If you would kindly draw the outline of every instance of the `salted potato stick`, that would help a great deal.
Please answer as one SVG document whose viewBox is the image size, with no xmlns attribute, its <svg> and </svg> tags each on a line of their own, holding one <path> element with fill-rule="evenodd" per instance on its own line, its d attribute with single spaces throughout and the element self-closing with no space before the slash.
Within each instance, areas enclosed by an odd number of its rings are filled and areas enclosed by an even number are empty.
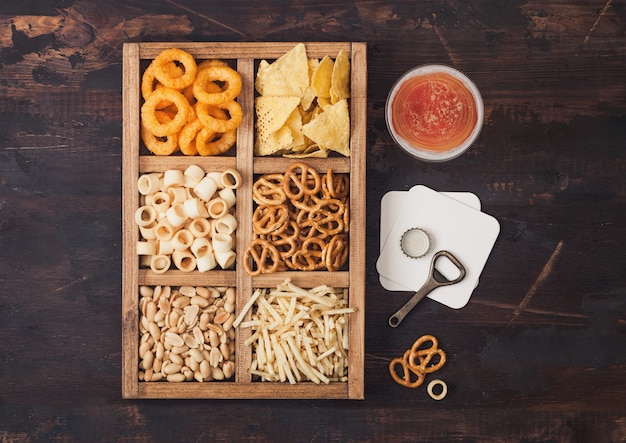
<svg viewBox="0 0 626 443">
<path fill-rule="evenodd" d="M 271 381 L 295 383 L 302 381 L 310 381 L 314 383 L 327 383 L 347 380 L 347 337 L 345 330 L 349 314 L 356 310 L 347 306 L 347 290 L 336 290 L 325 285 L 309 290 L 303 289 L 291 284 L 289 278 L 274 290 L 256 289 L 240 313 L 234 324 L 238 327 L 249 327 L 254 331 L 244 344 L 253 347 L 253 362 L 250 373 L 259 377 L 264 381 Z M 250 320 L 242 321 L 249 312 L 253 313 Z"/>
<path fill-rule="evenodd" d="M 262 291 L 260 289 L 256 289 L 251 297 L 246 303 L 242 309 L 239 315 L 233 324 L 233 328 L 237 328 L 249 310 L 256 301 L 259 296 L 260 296 Z"/>
</svg>

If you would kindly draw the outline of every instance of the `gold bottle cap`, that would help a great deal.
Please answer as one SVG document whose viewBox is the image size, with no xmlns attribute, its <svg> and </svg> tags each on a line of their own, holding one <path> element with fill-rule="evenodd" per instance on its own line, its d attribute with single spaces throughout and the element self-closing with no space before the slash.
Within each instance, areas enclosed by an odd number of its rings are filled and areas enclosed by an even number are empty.
<svg viewBox="0 0 626 443">
<path fill-rule="evenodd" d="M 419 228 L 413 228 L 406 231 L 401 238 L 401 248 L 405 255 L 412 258 L 418 258 L 424 256 L 430 248 L 430 239 L 426 231 Z"/>
</svg>

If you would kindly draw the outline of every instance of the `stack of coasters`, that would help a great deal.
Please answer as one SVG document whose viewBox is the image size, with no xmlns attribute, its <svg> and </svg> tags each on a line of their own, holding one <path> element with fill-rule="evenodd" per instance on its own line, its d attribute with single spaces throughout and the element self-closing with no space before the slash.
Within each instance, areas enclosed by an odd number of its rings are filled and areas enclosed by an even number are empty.
<svg viewBox="0 0 626 443">
<path fill-rule="evenodd" d="M 385 194 L 381 200 L 380 241 L 380 253 L 376 264 L 381 286 L 390 291 L 418 291 L 428 279 L 432 257 L 439 251 L 446 250 L 453 254 L 466 268 L 466 276 L 462 281 L 454 285 L 440 288 L 430 293 L 427 297 L 454 309 L 459 309 L 465 306 L 469 300 L 499 234 L 500 226 L 495 218 L 481 211 L 481 202 L 475 194 L 464 192 L 439 192 L 422 185 L 416 185 L 408 191 L 391 191 Z M 424 248 L 425 253 L 418 257 L 406 253 L 402 246 L 403 238 L 405 242 L 410 239 L 417 248 Z M 449 267 L 437 261 L 437 270 L 449 279 L 454 279 L 455 268 L 449 263 Z M 422 232 L 427 234 L 427 239 L 422 237 Z"/>
</svg>

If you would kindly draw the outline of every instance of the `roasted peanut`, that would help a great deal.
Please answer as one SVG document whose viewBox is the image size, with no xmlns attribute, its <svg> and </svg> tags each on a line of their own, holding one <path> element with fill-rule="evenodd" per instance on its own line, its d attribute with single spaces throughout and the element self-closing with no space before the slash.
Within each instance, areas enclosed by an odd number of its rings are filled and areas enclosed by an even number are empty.
<svg viewBox="0 0 626 443">
<path fill-rule="evenodd" d="M 147 382 L 157 381 L 184 382 L 190 381 L 203 382 L 225 380 L 233 377 L 235 370 L 235 332 L 232 326 L 235 319 L 236 292 L 234 288 L 223 287 L 165 286 L 141 286 L 139 290 L 140 297 L 139 304 L 140 317 L 139 322 L 139 365 L 138 379 Z"/>
</svg>

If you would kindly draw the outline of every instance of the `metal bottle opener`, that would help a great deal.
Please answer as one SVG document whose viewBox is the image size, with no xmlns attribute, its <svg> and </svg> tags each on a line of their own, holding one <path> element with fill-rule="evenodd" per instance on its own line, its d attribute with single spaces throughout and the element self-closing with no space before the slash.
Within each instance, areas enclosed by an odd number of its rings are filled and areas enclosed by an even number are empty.
<svg viewBox="0 0 626 443">
<path fill-rule="evenodd" d="M 394 328 L 398 326 L 409 312 L 426 296 L 431 292 L 439 287 L 453 285 L 463 280 L 466 274 L 465 268 L 454 255 L 447 251 L 438 251 L 433 257 L 430 268 L 430 274 L 428 279 L 424 285 L 395 313 L 389 319 L 389 325 Z M 441 272 L 436 269 L 436 263 L 440 257 L 445 257 L 456 266 L 461 274 L 453 280 L 448 280 Z"/>
</svg>

